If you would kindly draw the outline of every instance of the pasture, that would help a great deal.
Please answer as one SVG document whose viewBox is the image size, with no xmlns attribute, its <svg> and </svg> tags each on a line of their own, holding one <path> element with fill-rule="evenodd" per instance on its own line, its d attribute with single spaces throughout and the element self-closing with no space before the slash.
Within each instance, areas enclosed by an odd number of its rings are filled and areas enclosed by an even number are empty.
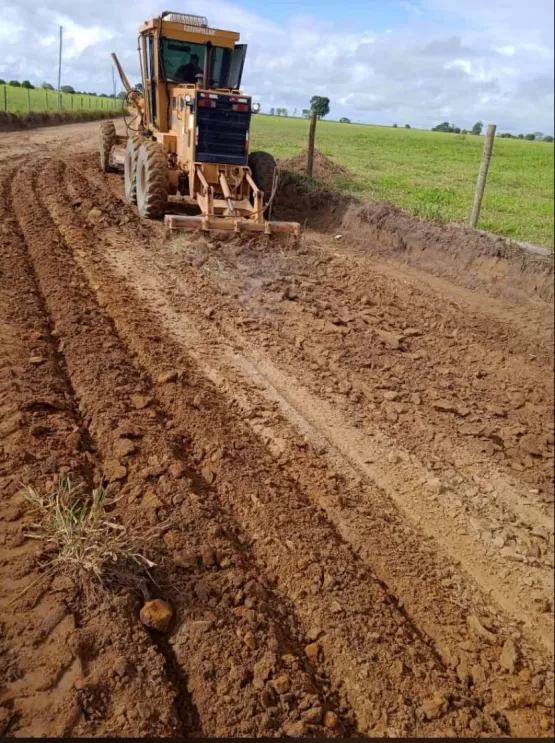
<svg viewBox="0 0 555 743">
<path fill-rule="evenodd" d="M 338 123 L 322 120 L 317 127 L 316 146 L 327 156 L 349 170 L 353 177 L 339 178 L 332 184 L 336 189 L 364 200 L 385 200 L 416 216 L 441 222 L 468 222 L 484 139 L 478 136 L 449 134 L 413 129 Z M 496 137 L 479 225 L 479 229 L 506 236 L 515 240 L 526 241 L 553 248 L 554 186 L 554 146 L 548 143 Z M 277 158 L 287 158 L 297 154 L 306 147 L 309 123 L 306 119 L 261 115 L 253 117 L 251 140 L 253 149 L 267 150 Z"/>
</svg>

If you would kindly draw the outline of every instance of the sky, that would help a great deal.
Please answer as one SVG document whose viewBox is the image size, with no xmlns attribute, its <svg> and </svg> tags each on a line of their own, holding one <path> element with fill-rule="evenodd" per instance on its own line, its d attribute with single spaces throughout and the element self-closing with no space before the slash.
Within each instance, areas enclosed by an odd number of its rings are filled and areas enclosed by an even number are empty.
<svg viewBox="0 0 555 743">
<path fill-rule="evenodd" d="M 140 82 L 136 46 L 138 25 L 166 9 L 206 15 L 210 25 L 240 32 L 248 50 L 242 88 L 261 103 L 263 112 L 281 106 L 298 115 L 313 95 L 327 95 L 331 101 L 330 119 L 344 116 L 367 123 L 429 128 L 445 120 L 467 129 L 477 120 L 497 124 L 498 131 L 553 134 L 554 100 L 553 0 L 334 0 L 181 0 L 167 6 L 151 0 L 0 0 L 0 78 L 57 83 L 58 27 L 63 25 L 64 43 L 62 82 L 82 91 L 112 92 L 111 51 L 116 51 L 131 81 Z"/>
</svg>

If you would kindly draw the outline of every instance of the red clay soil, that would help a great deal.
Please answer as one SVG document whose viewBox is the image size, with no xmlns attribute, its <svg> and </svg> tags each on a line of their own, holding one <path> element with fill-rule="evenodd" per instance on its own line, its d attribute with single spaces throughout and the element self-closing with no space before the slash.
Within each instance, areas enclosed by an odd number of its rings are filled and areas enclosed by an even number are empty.
<svg viewBox="0 0 555 743">
<path fill-rule="evenodd" d="M 545 263 L 522 262 L 522 278 L 508 256 L 510 282 L 492 282 L 490 264 L 474 260 L 471 267 L 431 229 L 429 261 L 446 253 L 449 268 L 429 268 L 376 238 L 374 212 L 347 213 L 342 202 L 300 241 L 165 235 L 160 223 L 142 222 L 123 198 L 121 175 L 99 173 L 96 153 L 97 125 L 83 125 L 80 132 L 54 136 L 51 142 L 0 140 L 0 607 L 0 734 L 7 736 L 494 737 L 553 736 L 553 432 L 552 305 L 544 289 Z M 48 495 L 67 474 L 91 489 L 104 482 L 115 500 L 109 516 L 133 535 L 145 535 L 145 555 L 156 564 L 143 586 L 98 589 L 81 573 L 47 571 L 49 545 L 28 538 L 33 515 L 22 493 L 22 482 Z M 146 628 L 139 611 L 152 598 L 164 599 L 172 607 L 173 621 L 165 632 Z M 475 235 L 475 256 L 484 255 L 482 238 Z M 406 244 L 412 229 L 399 217 Z M 479 280 L 459 280 L 469 269 Z"/>
</svg>

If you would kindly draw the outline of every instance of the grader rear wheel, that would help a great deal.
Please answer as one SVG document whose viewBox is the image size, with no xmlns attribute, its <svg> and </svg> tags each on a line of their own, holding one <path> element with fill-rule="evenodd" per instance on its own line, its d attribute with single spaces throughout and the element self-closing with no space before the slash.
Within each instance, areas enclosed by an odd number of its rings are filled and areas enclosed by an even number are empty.
<svg viewBox="0 0 555 743">
<path fill-rule="evenodd" d="M 137 206 L 140 215 L 145 218 L 156 219 L 163 216 L 167 206 L 169 187 L 167 154 L 157 141 L 142 141 L 139 149 L 137 158 L 136 181 Z"/>
<path fill-rule="evenodd" d="M 125 153 L 124 174 L 124 190 L 127 201 L 132 204 L 137 204 L 137 189 L 136 185 L 137 175 L 137 161 L 139 149 L 142 142 L 141 137 L 136 136 L 128 139 Z"/>
<path fill-rule="evenodd" d="M 110 165 L 110 153 L 117 140 L 114 122 L 108 121 L 106 122 L 102 122 L 100 126 L 100 162 L 101 170 L 106 173 L 111 171 L 112 169 Z"/>
</svg>

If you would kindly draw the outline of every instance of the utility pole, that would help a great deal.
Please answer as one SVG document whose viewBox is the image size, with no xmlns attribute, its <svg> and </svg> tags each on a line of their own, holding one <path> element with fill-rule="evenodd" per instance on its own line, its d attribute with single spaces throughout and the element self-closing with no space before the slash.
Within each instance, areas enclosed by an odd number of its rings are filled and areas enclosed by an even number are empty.
<svg viewBox="0 0 555 743">
<path fill-rule="evenodd" d="M 57 102 L 58 110 L 60 109 L 61 101 L 61 89 L 60 91 L 61 83 L 61 76 L 62 54 L 62 26 L 60 26 L 59 33 L 59 55 L 58 78 L 58 84 L 57 89 L 58 87 Z"/>
<path fill-rule="evenodd" d="M 112 73 L 113 93 L 114 98 L 116 98 L 116 83 L 115 70 L 113 65 L 111 69 Z"/>
</svg>

